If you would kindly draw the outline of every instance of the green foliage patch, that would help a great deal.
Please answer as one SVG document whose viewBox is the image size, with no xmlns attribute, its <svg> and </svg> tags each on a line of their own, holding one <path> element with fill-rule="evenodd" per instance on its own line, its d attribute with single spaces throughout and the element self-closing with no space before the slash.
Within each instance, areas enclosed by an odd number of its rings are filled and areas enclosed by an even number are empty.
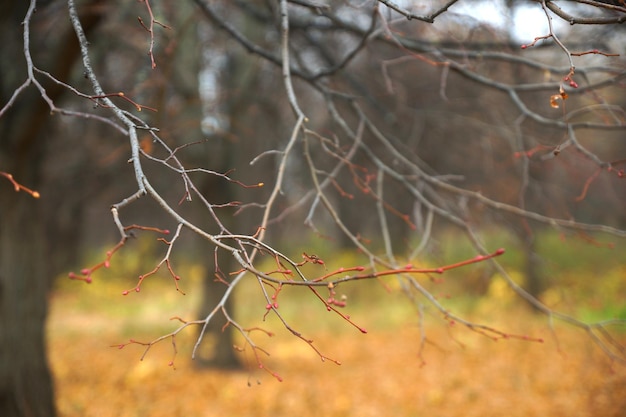
<svg viewBox="0 0 626 417">
<path fill-rule="evenodd" d="M 131 241 L 115 255 L 109 267 L 95 271 L 91 285 L 65 278 L 57 280 L 56 289 L 75 296 L 78 309 L 103 311 L 116 317 L 136 316 L 138 325 L 165 323 L 171 316 L 179 315 L 192 320 L 201 301 L 200 285 L 207 267 L 177 254 L 172 255 L 172 267 L 180 277 L 179 286 L 186 295 L 176 291 L 173 279 L 165 266 L 145 280 L 138 294 L 132 291 L 141 275 L 153 270 L 166 253 L 162 243 L 148 236 Z M 541 273 L 548 285 L 539 298 L 548 306 L 587 321 L 595 321 L 614 318 L 626 318 L 626 266 L 622 260 L 626 247 L 625 243 L 585 239 L 578 236 L 563 237 L 553 232 L 537 235 L 537 251 L 540 258 Z M 497 312 L 504 315 L 506 309 L 522 302 L 488 261 L 437 274 L 415 274 L 419 282 L 447 308 L 456 313 L 488 317 Z M 338 309 L 365 327 L 378 328 L 401 325 L 409 321 L 416 323 L 420 311 L 428 316 L 442 316 L 416 293 L 413 301 L 407 298 L 402 275 L 345 283 L 335 287 L 336 297 L 346 300 L 346 307 Z M 277 299 L 281 313 L 285 319 L 300 326 L 304 330 L 311 329 L 335 331 L 346 327 L 346 322 L 335 314 L 327 312 L 325 306 L 307 287 L 282 288 Z M 307 264 L 301 268 L 313 278 L 339 269 L 357 266 L 369 267 L 366 259 L 356 251 L 339 250 L 321 239 L 310 239 L 307 255 L 314 255 L 323 260 L 325 264 Z M 415 267 L 436 267 L 476 257 L 474 249 L 465 241 L 452 234 L 443 234 L 423 259 L 412 260 Z M 237 288 L 236 316 L 244 323 L 262 323 L 267 301 L 259 290 L 259 282 L 252 277 Z M 498 258 L 513 280 L 521 286 L 526 285 L 523 272 L 524 256 L 519 243 L 508 233 L 492 232 L 484 238 L 496 247 L 506 247 L 506 253 Z M 265 255 L 258 266 L 261 271 L 275 273 L 279 268 L 274 258 Z M 94 250 L 87 257 L 88 266 L 102 261 L 106 250 Z M 320 287 L 316 290 L 324 298 L 329 296 L 328 288 Z M 266 324 L 280 324 L 271 313 Z M 270 297 L 276 289 L 266 285 Z M 296 260 L 304 254 L 290 254 Z M 131 289 L 125 297 L 123 291 Z"/>
</svg>

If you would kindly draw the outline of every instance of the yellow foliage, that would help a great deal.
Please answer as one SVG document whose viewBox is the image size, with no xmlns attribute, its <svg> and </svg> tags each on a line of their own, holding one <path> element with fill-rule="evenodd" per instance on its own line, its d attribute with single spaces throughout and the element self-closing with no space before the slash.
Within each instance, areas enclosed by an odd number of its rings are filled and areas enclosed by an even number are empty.
<svg viewBox="0 0 626 417">
<path fill-rule="evenodd" d="M 515 292 L 504 279 L 499 274 L 495 274 L 492 278 L 487 293 L 487 297 L 497 300 L 500 304 L 505 303 L 510 303 L 519 298 L 518 297 Z M 524 275 L 516 271 L 509 271 L 509 275 L 512 280 L 520 286 L 524 286 L 525 280 Z"/>
<path fill-rule="evenodd" d="M 450 326 L 427 319 L 425 326 L 427 341 L 420 357 L 420 330 L 416 317 L 398 321 L 386 319 L 389 307 L 381 297 L 374 308 L 364 310 L 353 318 L 367 327 L 371 319 L 386 320 L 387 326 L 363 335 L 346 325 L 332 330 L 310 330 L 305 333 L 323 353 L 342 362 L 340 366 L 328 361 L 323 362 L 306 343 L 281 330 L 274 338 L 260 337 L 258 342 L 273 355 L 261 355 L 266 365 L 283 376 L 284 382 L 278 382 L 258 368 L 247 348 L 248 368 L 242 371 L 197 370 L 189 358 L 194 335 L 181 333 L 177 341 L 178 355 L 175 361 L 176 371 L 169 364 L 173 355 L 171 342 L 167 341 L 154 347 L 143 362 L 138 360 L 144 351 L 144 346 L 130 345 L 120 350 L 109 346 L 129 340 L 122 328 L 134 322 L 136 340 L 149 340 L 161 334 L 150 322 L 142 331 L 143 317 L 131 316 L 111 318 L 109 309 L 90 306 L 89 314 L 74 298 L 63 293 L 53 296 L 48 338 L 60 417 L 103 417 L 248 416 L 301 417 L 384 416 L 409 417 L 423 415 L 443 416 L 524 417 L 531 415 L 560 416 L 617 416 L 626 406 L 623 388 L 626 377 L 626 368 L 612 363 L 590 343 L 581 343 L 582 333 L 567 327 L 557 329 L 558 345 L 545 323 L 524 310 L 496 311 L 493 325 L 505 331 L 545 338 L 545 344 L 512 339 L 495 341 L 465 329 L 460 323 Z M 326 312 L 313 309 L 314 315 L 304 314 L 305 303 L 300 303 L 300 319 L 309 324 L 337 319 Z M 508 290 L 495 283 L 489 294 L 496 301 L 510 300 Z M 163 310 L 161 320 L 170 314 Z"/>
</svg>

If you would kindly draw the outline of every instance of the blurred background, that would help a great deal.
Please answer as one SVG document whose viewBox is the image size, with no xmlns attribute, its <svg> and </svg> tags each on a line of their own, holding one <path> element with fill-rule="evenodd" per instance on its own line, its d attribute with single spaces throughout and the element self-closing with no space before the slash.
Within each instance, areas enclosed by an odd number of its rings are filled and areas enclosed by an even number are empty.
<svg viewBox="0 0 626 417">
<path fill-rule="evenodd" d="M 308 343 L 294 337 L 273 314 L 266 315 L 266 302 L 255 279 L 238 286 L 229 308 L 267 355 L 257 349 L 270 373 L 259 368 L 252 349 L 220 318 L 212 323 L 195 360 L 189 359 L 198 334 L 191 328 L 150 348 L 130 341 L 148 342 L 176 329 L 179 321 L 206 317 L 226 288 L 215 283 L 216 268 L 213 247 L 184 232 L 171 256 L 183 296 L 165 267 L 145 280 L 140 293 L 121 296 L 163 259 L 165 248 L 159 234 L 140 232 L 111 258 L 110 267 L 94 271 L 90 285 L 67 279 L 68 273 L 99 264 L 120 239 L 109 208 L 136 191 L 127 138 L 109 122 L 110 110 L 51 81 L 42 70 L 86 93 L 91 90 L 67 16 L 67 3 L 42 0 L 30 24 L 36 75 L 62 114 L 53 113 L 35 88 L 27 89 L 0 119 L 0 168 L 41 193 L 39 201 L 17 192 L 0 177 L 0 276 L 2 280 L 2 398 L 20 398 L 24 401 L 0 400 L 5 415 L 45 415 L 74 416 L 352 415 L 619 416 L 625 408 L 624 325 L 609 326 L 610 337 L 570 325 L 527 305 L 489 262 L 418 279 L 423 288 L 449 311 L 503 332 L 500 339 L 454 322 L 393 277 L 341 285 L 336 294 L 348 303 L 341 311 L 369 332 L 364 335 L 304 289 L 286 288 L 280 295 L 280 314 L 331 360 L 322 361 Z M 601 50 L 612 56 L 593 54 L 576 57 L 578 91 L 562 81 L 569 69 L 568 56 L 550 38 L 522 49 L 550 31 L 545 13 L 537 2 L 459 1 L 430 23 L 409 21 L 385 2 L 293 2 L 289 5 L 294 67 L 305 74 L 294 79 L 297 96 L 310 121 L 309 128 L 325 138 L 332 151 L 320 145 L 310 151 L 321 175 L 331 172 L 337 161 L 330 156 L 349 149 L 342 121 L 358 132 L 361 118 L 351 108 L 353 99 L 397 151 L 429 175 L 499 202 L 552 217 L 626 230 L 626 189 L 619 171 L 625 160 L 624 27 L 617 25 L 570 25 L 553 15 L 553 30 L 572 51 Z M 277 4 L 263 1 L 202 2 L 86 1 L 77 2 L 94 70 L 106 92 L 118 92 L 149 108 L 137 113 L 131 103 L 118 103 L 155 128 L 187 168 L 199 167 L 231 175 L 239 184 L 205 172 L 189 173 L 204 196 L 217 207 L 218 216 L 232 233 L 255 234 L 272 187 L 245 188 L 241 184 L 275 183 L 279 159 L 271 151 L 285 147 L 294 124 L 279 67 L 270 59 L 281 51 Z M 399 179 L 386 177 L 378 201 L 371 194 L 378 165 L 371 153 L 414 183 L 428 197 L 432 186 L 411 176 L 406 164 L 370 132 L 362 135 L 364 147 L 332 184 L 331 201 L 348 232 L 312 202 L 312 182 L 301 143 L 286 168 L 286 180 L 268 229 L 268 242 L 298 260 L 303 252 L 321 257 L 325 265 L 307 265 L 313 275 L 357 265 L 369 266 L 371 259 L 355 247 L 355 238 L 374 253 L 393 253 L 396 260 L 429 269 L 473 258 L 478 252 L 467 234 L 444 215 L 436 217 Z M 626 318 L 626 243 L 611 234 L 556 228 L 451 192 L 439 191 L 432 204 L 473 226 L 490 251 L 507 248 L 499 261 L 515 283 L 551 309 L 587 322 Z M 2 48 L 0 66 L 3 107 L 25 77 L 22 24 L 28 5 L 6 3 L 0 7 Z M 182 177 L 159 161 L 168 156 L 147 130 L 141 140 L 147 176 L 172 206 L 186 199 Z M 122 211 L 123 222 L 172 230 L 178 226 L 150 200 L 142 199 Z M 220 231 L 197 200 L 178 205 L 181 213 L 213 234 Z M 443 1 L 394 2 L 399 8 L 424 16 L 445 5 Z M 384 200 L 391 243 L 384 240 L 377 213 Z M 239 268 L 221 257 L 219 267 L 225 276 Z M 270 256 L 257 267 L 266 273 L 277 268 Z M 598 11 L 574 5 L 567 11 L 585 16 Z M 624 16 L 619 3 L 601 16 Z M 569 122 L 590 125 L 572 132 L 563 127 Z M 593 340 L 596 336 L 612 347 L 608 354 Z M 550 106 L 562 83 L 568 92 Z M 15 375 L 12 361 L 30 369 Z M 518 85 L 514 96 L 503 85 Z M 310 87 L 318 77 L 324 90 Z"/>
</svg>

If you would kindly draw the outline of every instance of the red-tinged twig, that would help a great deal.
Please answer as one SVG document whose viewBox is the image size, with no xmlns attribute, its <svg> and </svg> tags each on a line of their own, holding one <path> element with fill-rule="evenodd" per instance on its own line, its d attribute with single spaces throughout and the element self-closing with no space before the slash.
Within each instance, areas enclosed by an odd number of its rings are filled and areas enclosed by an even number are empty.
<svg viewBox="0 0 626 417">
<path fill-rule="evenodd" d="M 130 345 L 137 345 L 145 347 L 144 351 L 140 358 L 143 361 L 152 347 L 164 340 L 170 339 L 172 344 L 173 354 L 172 358 L 168 364 L 170 366 L 175 370 L 174 361 L 178 353 L 176 342 L 176 335 L 186 328 L 192 325 L 200 325 L 204 322 L 200 320 L 192 321 L 186 321 L 177 316 L 170 319 L 171 320 L 178 320 L 182 322 L 182 325 L 172 332 L 157 338 L 149 342 L 143 342 L 132 339 L 125 343 L 114 344 L 110 346 L 120 349 L 122 349 Z"/>
<path fill-rule="evenodd" d="M 301 266 L 307 263 L 322 265 L 325 265 L 325 262 L 316 255 L 313 254 L 309 255 L 305 252 L 303 252 L 302 255 L 304 261 L 296 265 Z"/>
<path fill-rule="evenodd" d="M 609 53 L 601 51 L 597 49 L 592 50 L 580 52 L 575 52 L 577 53 L 571 52 L 572 56 L 581 56 L 591 54 L 602 55 L 608 57 L 616 57 L 620 56 L 620 54 L 614 53 Z"/>
<path fill-rule="evenodd" d="M 112 257 L 119 249 L 123 247 L 130 236 L 130 235 L 125 232 L 136 229 L 139 230 L 151 231 L 163 234 L 169 234 L 169 230 L 146 226 L 136 225 L 131 225 L 122 228 L 123 232 L 121 239 L 113 248 L 106 252 L 105 259 L 91 267 L 82 269 L 79 274 L 71 272 L 67 275 L 70 279 L 82 281 L 88 283 L 92 283 L 92 274 L 101 268 L 109 268 Z"/>
<path fill-rule="evenodd" d="M 531 43 L 527 44 L 523 44 L 521 45 L 521 49 L 526 49 L 532 47 L 534 47 L 537 43 L 538 41 L 542 40 L 546 40 L 552 38 L 552 35 L 550 34 L 548 35 L 535 37 L 533 41 Z"/>
<path fill-rule="evenodd" d="M 92 274 L 96 271 L 103 267 L 108 269 L 110 266 L 110 261 L 114 254 L 123 246 L 124 246 L 129 236 L 124 236 L 112 249 L 106 252 L 105 260 L 100 262 L 89 268 L 83 268 L 78 275 L 77 273 L 71 272 L 67 275 L 69 279 L 83 281 L 87 283 L 92 283 Z"/>
<path fill-rule="evenodd" d="M 354 195 L 345 191 L 338 182 L 335 178 L 328 178 L 335 189 L 341 196 L 350 200 L 354 200 Z"/>
<path fill-rule="evenodd" d="M 618 178 L 622 178 L 620 179 L 626 178 L 626 172 L 624 168 L 615 169 L 616 165 L 617 166 L 626 164 L 626 159 L 622 159 L 620 160 L 612 161 L 608 167 L 608 169 L 607 167 L 608 172 L 615 174 Z"/>
<path fill-rule="evenodd" d="M 170 29 L 170 27 L 156 20 L 153 13 L 151 5 L 149 0 L 139 0 L 145 3 L 150 17 L 150 22 L 148 26 L 144 23 L 142 18 L 138 16 L 138 20 L 140 24 L 150 35 L 150 41 L 149 54 L 151 62 L 151 68 L 155 69 L 157 65 L 154 56 L 154 48 L 155 44 L 154 35 L 154 24 L 158 25 L 165 29 Z"/>
<path fill-rule="evenodd" d="M 170 234 L 170 231 L 167 229 L 162 229 L 154 227 L 134 224 L 123 227 L 124 231 L 128 231 L 138 229 L 136 230 L 150 231 L 166 235 Z"/>
<path fill-rule="evenodd" d="M 270 356 L 269 352 L 255 344 L 249 335 L 250 332 L 255 331 L 259 331 L 266 334 L 269 337 L 274 337 L 273 333 L 258 327 L 246 328 L 242 327 L 231 319 L 227 312 L 225 312 L 228 322 L 235 326 L 244 338 L 248 347 L 249 345 L 254 356 L 257 368 L 263 370 L 280 382 L 283 381 L 282 377 L 276 372 L 267 367 L 262 360 L 259 354 L 260 352 L 267 356 Z M 245 352 L 246 348 L 235 346 L 235 349 L 240 352 Z"/>
<path fill-rule="evenodd" d="M 174 235 L 170 241 L 160 238 L 158 240 L 164 243 L 168 246 L 166 253 L 161 261 L 156 265 L 154 269 L 145 274 L 140 275 L 136 286 L 130 290 L 124 290 L 122 294 L 127 296 L 131 291 L 140 292 L 141 286 L 143 282 L 146 278 L 155 274 L 159 271 L 161 267 L 165 264 L 167 269 L 174 281 L 176 290 L 185 296 L 185 292 L 181 290 L 179 286 L 180 276 L 177 275 L 172 268 L 170 259 L 173 247 L 175 242 L 178 238 L 183 225 L 179 224 Z M 160 228 L 155 230 L 160 231 Z"/>
<path fill-rule="evenodd" d="M 122 92 L 116 93 L 110 93 L 99 95 L 92 95 L 87 97 L 98 105 L 105 108 L 109 108 L 110 106 L 99 101 L 98 99 L 119 97 L 133 105 L 136 109 L 136 110 L 140 112 L 144 109 L 155 112 L 159 111 L 157 109 L 140 104 L 129 98 Z"/>
<path fill-rule="evenodd" d="M 276 372 L 268 368 L 264 363 L 260 361 L 260 359 L 256 353 L 256 349 L 255 352 L 255 356 L 257 360 L 258 368 L 263 370 L 268 373 L 273 377 L 279 382 L 283 382 L 283 378 Z"/>
<path fill-rule="evenodd" d="M 582 231 L 576 231 L 574 236 L 586 243 L 599 248 L 603 248 L 614 249 L 615 247 L 615 242 L 602 242 L 598 240 L 593 236 L 589 234 Z M 563 236 L 562 239 L 566 239 Z"/>
<path fill-rule="evenodd" d="M 603 170 L 603 167 L 598 167 L 590 177 L 586 180 L 580 195 L 578 195 L 575 199 L 576 202 L 580 202 L 586 198 L 588 191 L 591 185 L 597 178 Z M 624 169 L 617 169 L 613 168 L 617 165 L 624 164 L 626 160 L 618 160 L 610 163 L 606 170 L 611 173 L 613 173 L 619 178 L 624 178 L 626 177 Z"/>
<path fill-rule="evenodd" d="M 319 294 L 319 292 L 313 287 L 308 287 L 315 295 L 325 306 L 328 311 L 332 311 L 338 315 L 354 327 L 364 334 L 368 333 L 366 329 L 353 322 L 349 316 L 339 311 L 335 306 L 328 303 L 326 299 Z"/>
<path fill-rule="evenodd" d="M 599 175 L 602 170 L 603 169 L 599 168 L 594 171 L 594 173 L 586 180 L 580 195 L 578 195 L 575 199 L 576 202 L 580 202 L 580 201 L 584 200 L 590 187 L 592 183 Z"/>
<path fill-rule="evenodd" d="M 14 186 L 15 192 L 24 191 L 29 194 L 34 198 L 36 199 L 40 198 L 40 196 L 39 192 L 32 190 L 29 188 L 19 183 L 13 178 L 12 174 L 4 172 L 0 172 L 0 175 L 3 176 L 9 180 L 12 184 Z"/>
<path fill-rule="evenodd" d="M 312 280 L 312 282 L 317 282 L 327 280 L 327 279 L 337 275 L 355 271 L 356 272 L 361 272 L 365 270 L 365 267 L 361 266 L 354 266 L 356 267 L 341 268 Z"/>
<path fill-rule="evenodd" d="M 537 338 L 526 335 L 521 335 L 509 333 L 504 332 L 492 327 L 484 325 L 472 323 L 466 321 L 462 321 L 463 325 L 470 330 L 495 341 L 503 339 L 516 339 L 526 341 L 530 341 L 539 343 L 543 343 L 545 341 L 541 338 Z M 450 327 L 454 327 L 457 321 L 448 317 L 443 317 L 449 323 Z"/>
<path fill-rule="evenodd" d="M 530 158 L 536 154 L 536 153 L 548 150 L 554 152 L 554 146 L 542 145 L 538 145 L 533 148 L 526 151 L 518 151 L 513 153 L 513 157 L 515 158 L 519 158 L 524 157 Z"/>
<path fill-rule="evenodd" d="M 506 251 L 501 248 L 490 254 L 484 255 L 478 255 L 473 258 L 435 268 L 417 268 L 410 264 L 400 268 L 392 268 L 384 270 L 361 274 L 352 275 L 330 281 L 335 285 L 344 282 L 355 280 L 378 278 L 386 276 L 406 274 L 442 274 L 446 271 L 457 268 L 476 263 L 483 262 L 501 255 Z M 319 283 L 319 281 L 327 279 L 329 276 L 338 274 L 344 271 L 338 270 L 330 274 L 323 276 L 311 281 L 294 283 L 292 285 L 314 286 L 314 283 Z M 364 269 L 363 267 L 354 267 L 344 270 L 353 270 L 360 271 Z"/>
<path fill-rule="evenodd" d="M 337 365 L 341 365 L 341 362 L 325 355 L 314 345 L 314 340 L 306 338 L 299 332 L 289 325 L 278 311 L 278 306 L 271 305 L 271 309 L 281 321 L 284 327 L 293 335 L 308 344 L 310 348 L 314 351 L 323 362 L 328 361 L 335 363 Z M 355 327 L 359 329 L 363 333 L 367 333 L 366 331 L 351 321 L 349 317 L 341 313 L 331 306 L 330 307 L 314 288 L 310 287 L 310 288 L 327 306 L 329 309 L 334 311 L 343 318 Z"/>
</svg>

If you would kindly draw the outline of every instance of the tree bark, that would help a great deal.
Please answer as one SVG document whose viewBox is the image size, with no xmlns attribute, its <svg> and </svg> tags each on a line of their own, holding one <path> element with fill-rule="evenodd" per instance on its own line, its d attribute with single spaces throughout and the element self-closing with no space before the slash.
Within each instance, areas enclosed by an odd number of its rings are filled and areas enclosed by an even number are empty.
<svg viewBox="0 0 626 417">
<path fill-rule="evenodd" d="M 48 295 L 52 279 L 58 272 L 59 262 L 53 262 L 56 252 L 63 250 L 62 241 L 46 235 L 46 220 L 55 215 L 45 211 L 46 196 L 36 199 L 24 192 L 16 192 L 10 182 L 1 177 L 0 182 L 0 417 L 52 417 L 56 415 L 53 384 L 46 355 L 45 325 L 48 308 Z M 50 110 L 35 88 L 31 86 L 0 119 L 0 171 L 10 173 L 19 183 L 34 189 L 40 189 L 44 182 L 42 171 L 46 155 L 47 130 L 50 122 Z M 27 1 L 13 1 L 0 3 L 0 106 L 5 106 L 17 86 L 25 81 L 26 72 L 23 48 L 23 21 L 29 5 Z M 55 39 L 31 37 L 31 46 L 36 64 L 48 70 L 61 80 L 67 80 L 79 54 L 78 45 L 68 25 L 55 25 Z M 97 9 L 89 9 L 84 22 L 86 30 L 95 28 L 103 16 Z M 49 97 L 55 102 L 65 91 L 56 84 L 43 83 Z M 43 23 L 43 19 L 55 18 L 51 13 L 39 13 L 31 23 L 34 27 Z"/>
<path fill-rule="evenodd" d="M 55 415 L 52 380 L 46 356 L 45 329 L 45 321 L 47 313 L 47 300 L 50 278 L 47 268 L 45 244 L 40 206 L 41 202 L 24 193 L 15 193 L 9 184 L 1 184 L 0 189 L 0 270 L 0 413 L 3 417 L 34 416 L 46 417 Z M 29 180 L 35 175 L 38 167 L 34 164 L 26 167 L 29 172 L 20 171 L 19 179 L 30 184 Z"/>
<path fill-rule="evenodd" d="M 217 314 L 211 321 L 207 327 L 204 339 L 197 357 L 197 365 L 201 367 L 207 367 L 223 369 L 236 369 L 241 368 L 241 363 L 233 346 L 233 326 L 223 327 L 226 323 L 222 314 Z M 221 300 L 227 288 L 225 284 L 218 281 L 215 276 L 214 263 L 207 262 L 207 273 L 202 282 L 202 301 L 199 312 L 199 318 L 205 318 L 210 312 Z M 232 257 L 227 256 L 220 260 L 219 266 L 226 275 L 234 269 Z M 233 311 L 233 299 L 231 296 L 226 302 L 225 309 L 230 312 Z"/>
<path fill-rule="evenodd" d="M 46 356 L 45 327 L 49 281 L 46 265 L 41 202 L 22 192 L 16 193 L 10 183 L 2 178 L 0 185 L 0 415 L 7 417 L 29 416 L 46 417 L 55 415 L 53 387 Z M 21 99 L 0 121 L 0 170 L 12 174 L 17 181 L 30 187 L 37 187 L 40 183 L 39 179 L 42 142 L 36 139 L 43 122 L 38 112 L 42 107 L 37 100 L 36 93 L 24 95 Z M 25 74 L 18 58 L 23 56 L 21 49 L 21 23 L 26 13 L 28 2 L 5 2 L 0 13 L 1 26 L 0 71 L 3 75 L 0 79 L 0 96 L 2 106 L 6 103 L 13 89 L 19 85 L 18 74 Z"/>
<path fill-rule="evenodd" d="M 168 88 L 174 87 L 179 96 L 185 100 L 171 111 L 178 115 L 175 119 L 165 117 L 169 112 L 158 112 L 155 122 L 163 131 L 179 132 L 172 137 L 185 139 L 179 145 L 196 142 L 201 143 L 206 136 L 201 129 L 203 114 L 200 95 L 199 75 L 203 68 L 203 47 L 197 24 L 197 20 L 193 18 L 197 11 L 190 3 L 162 4 L 162 10 L 168 17 L 167 22 L 176 28 L 176 47 L 168 60 L 159 63 L 161 71 L 166 75 L 167 83 L 162 85 L 158 96 L 159 108 L 167 109 L 169 97 Z M 196 356 L 195 364 L 202 368 L 238 369 L 241 365 L 233 346 L 233 326 L 223 328 L 225 321 L 223 315 L 217 314 L 210 322 Z M 202 298 L 197 313 L 200 318 L 205 318 L 221 300 L 227 288 L 225 284 L 215 281 L 215 267 L 213 253 L 204 242 L 198 242 L 199 252 L 196 253 L 199 259 L 203 259 L 207 272 L 202 281 Z M 198 144 L 202 151 L 195 151 L 186 156 L 192 159 L 197 166 L 207 166 L 218 172 L 225 172 L 232 168 L 233 147 L 226 139 L 216 137 L 211 139 L 210 149 Z M 210 175 L 198 181 L 200 191 L 212 201 L 234 201 L 232 185 L 224 184 L 223 179 Z M 217 233 L 217 228 L 205 218 L 206 213 L 201 206 L 197 211 L 198 222 L 202 227 Z M 231 257 L 222 257 L 219 267 L 227 274 L 236 268 Z M 233 311 L 230 299 L 226 304 L 226 310 Z M 176 125 L 170 125 L 172 120 L 176 120 Z M 224 224 L 229 228 L 231 224 Z"/>
</svg>

